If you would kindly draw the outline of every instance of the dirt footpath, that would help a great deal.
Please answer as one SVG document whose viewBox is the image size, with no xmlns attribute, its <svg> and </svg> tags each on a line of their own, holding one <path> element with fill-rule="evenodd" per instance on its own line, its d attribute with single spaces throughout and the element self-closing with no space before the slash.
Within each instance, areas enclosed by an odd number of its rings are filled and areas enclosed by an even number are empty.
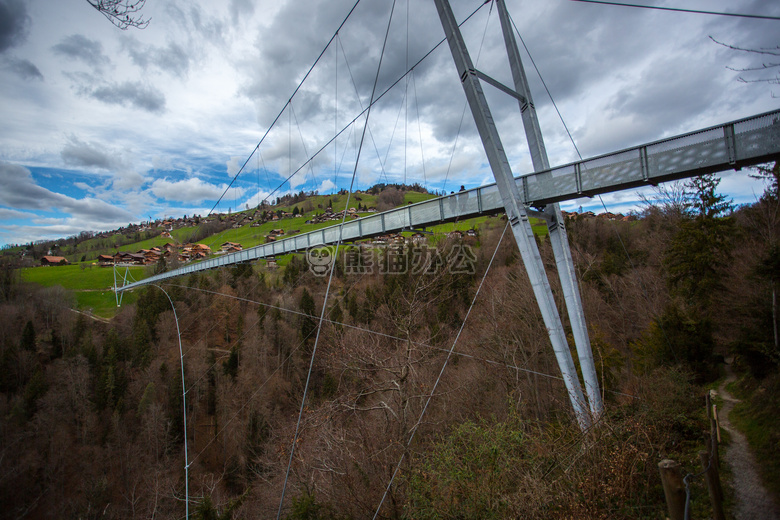
<svg viewBox="0 0 780 520">
<path fill-rule="evenodd" d="M 725 452 L 723 459 L 731 468 L 733 476 L 733 484 L 736 502 L 734 513 L 736 520 L 780 520 L 780 509 L 774 502 L 772 497 L 763 485 L 759 476 L 755 459 L 749 449 L 746 437 L 729 422 L 729 415 L 734 406 L 739 400 L 733 397 L 726 389 L 726 385 L 736 379 L 731 369 L 731 365 L 726 364 L 727 377 L 717 390 L 718 394 L 724 401 L 723 409 L 719 411 L 719 418 L 721 427 L 730 433 L 731 441 Z"/>
</svg>

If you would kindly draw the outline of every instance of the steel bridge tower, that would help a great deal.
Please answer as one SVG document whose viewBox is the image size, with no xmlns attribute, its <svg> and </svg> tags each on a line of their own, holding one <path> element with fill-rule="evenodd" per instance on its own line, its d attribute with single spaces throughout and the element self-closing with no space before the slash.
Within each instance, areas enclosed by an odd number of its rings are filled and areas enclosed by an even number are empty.
<svg viewBox="0 0 780 520">
<path fill-rule="evenodd" d="M 475 69 L 448 0 L 434 0 L 464 91 L 498 187 L 520 253 L 529 277 L 562 374 L 575 415 L 581 428 L 585 430 L 602 411 L 603 406 L 580 295 L 564 223 L 558 203 L 547 204 L 542 214 L 532 211 L 523 204 L 481 84 L 481 80 L 516 98 L 519 102 L 522 118 L 535 172 L 549 170 L 549 163 L 531 94 L 504 0 L 495 0 L 505 42 L 514 84 L 514 90 Z M 585 384 L 586 402 L 560 317 L 531 227 L 529 213 L 543 217 L 546 221 Z"/>
</svg>

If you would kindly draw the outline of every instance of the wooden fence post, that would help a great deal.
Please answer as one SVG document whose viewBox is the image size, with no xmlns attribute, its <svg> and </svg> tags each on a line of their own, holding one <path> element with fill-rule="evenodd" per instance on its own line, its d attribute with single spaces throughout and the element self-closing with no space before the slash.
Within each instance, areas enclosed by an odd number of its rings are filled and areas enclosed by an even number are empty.
<svg viewBox="0 0 780 520">
<path fill-rule="evenodd" d="M 713 432 L 704 431 L 703 436 L 705 444 L 705 448 L 708 453 L 713 457 L 713 464 L 719 469 L 719 458 L 718 447 L 719 445 L 716 438 L 712 433 Z"/>
<path fill-rule="evenodd" d="M 663 487 L 670 519 L 673 520 L 684 520 L 685 500 L 685 488 L 680 470 L 680 465 L 675 461 L 666 459 L 661 461 L 658 465 Z"/>
<path fill-rule="evenodd" d="M 725 520 L 723 508 L 723 497 L 718 468 L 714 460 L 710 464 L 710 454 L 706 451 L 700 451 L 699 456 L 702 466 L 705 471 L 704 475 L 708 490 L 712 506 L 714 520 Z"/>
</svg>

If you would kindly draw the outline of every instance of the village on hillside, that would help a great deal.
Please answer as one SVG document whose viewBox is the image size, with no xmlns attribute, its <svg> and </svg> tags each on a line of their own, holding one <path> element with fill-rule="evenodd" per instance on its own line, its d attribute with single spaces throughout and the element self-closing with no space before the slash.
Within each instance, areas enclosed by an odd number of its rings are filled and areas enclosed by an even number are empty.
<svg viewBox="0 0 780 520">
<path fill-rule="evenodd" d="M 216 251 L 206 244 L 198 243 L 179 244 L 172 241 L 162 245 L 135 251 L 118 251 L 112 255 L 99 254 L 95 263 L 101 267 L 117 265 L 156 265 L 162 260 L 182 264 L 204 259 L 214 255 L 233 253 L 243 250 L 243 246 L 237 242 L 225 241 Z M 131 225 L 121 230 L 96 234 L 97 238 L 103 235 L 110 236 L 118 232 L 160 231 L 159 237 L 172 239 L 171 231 L 185 227 L 192 227 L 218 220 L 228 223 L 231 228 L 238 229 L 250 221 L 252 227 L 257 227 L 266 222 L 274 222 L 299 216 L 297 212 L 258 210 L 251 215 L 243 213 L 223 215 L 219 214 L 203 219 L 197 216 L 151 221 L 136 225 Z M 414 245 L 421 245 L 427 243 L 427 235 L 418 231 L 409 236 L 405 236 L 400 233 L 391 233 L 360 241 L 354 245 L 368 247 L 380 247 L 410 243 Z M 375 214 L 375 207 L 359 208 L 351 207 L 345 210 L 335 212 L 328 206 L 323 213 L 314 215 L 304 223 L 308 225 L 330 222 L 336 224 L 346 219 L 360 219 L 359 209 Z M 637 220 L 636 215 L 605 212 L 597 214 L 591 211 L 581 213 L 562 211 L 563 216 L 568 220 L 581 219 L 596 219 L 612 221 L 631 222 Z M 300 229 L 286 230 L 280 228 L 269 231 L 265 238 L 266 243 L 300 233 Z M 67 265 L 71 263 L 63 256 L 48 254 L 40 258 L 40 266 L 52 266 Z M 477 236 L 476 229 L 469 229 L 464 231 L 456 230 L 447 233 L 447 239 L 460 239 Z"/>
<path fill-rule="evenodd" d="M 304 216 L 304 211 L 295 206 L 293 211 L 275 210 L 264 204 L 251 211 L 224 214 L 216 213 L 204 218 L 196 215 L 145 221 L 114 230 L 95 233 L 85 232 L 79 238 L 111 239 L 138 236 L 142 233 L 171 240 L 162 245 L 130 251 L 117 251 L 113 254 L 99 254 L 92 264 L 103 267 L 117 265 L 157 265 L 162 259 L 168 264 L 184 264 L 217 255 L 238 252 L 244 248 L 240 242 L 226 241 L 214 250 L 207 244 L 196 242 L 178 243 L 171 232 L 184 228 L 201 228 L 213 223 L 221 229 L 240 229 L 248 224 L 254 229 L 266 223 L 272 223 Z M 353 220 L 361 218 L 361 214 L 372 214 L 378 211 L 375 206 L 361 205 L 361 192 L 356 192 L 357 207 L 350 207 L 337 212 L 330 206 L 311 211 L 304 223 L 307 226 L 329 223 L 338 224 L 346 219 Z M 411 236 L 394 233 L 378 236 L 358 242 L 354 245 L 368 247 L 378 247 L 408 243 L 419 245 L 427 242 L 427 235 L 417 230 L 412 230 Z M 598 214 L 592 211 L 569 212 L 561 211 L 566 220 L 581 219 L 597 219 L 611 221 L 631 222 L 637 220 L 637 215 L 606 212 Z M 55 240 L 46 253 L 39 258 L 40 266 L 60 266 L 72 263 L 63 255 L 58 253 L 59 246 Z M 300 233 L 301 229 L 285 229 L 281 227 L 272 229 L 263 235 L 263 243 L 269 243 Z M 466 237 L 475 237 L 478 232 L 474 229 L 461 231 L 455 230 L 447 233 L 447 239 L 460 239 Z M 23 248 L 21 254 L 23 259 L 27 254 Z"/>
</svg>

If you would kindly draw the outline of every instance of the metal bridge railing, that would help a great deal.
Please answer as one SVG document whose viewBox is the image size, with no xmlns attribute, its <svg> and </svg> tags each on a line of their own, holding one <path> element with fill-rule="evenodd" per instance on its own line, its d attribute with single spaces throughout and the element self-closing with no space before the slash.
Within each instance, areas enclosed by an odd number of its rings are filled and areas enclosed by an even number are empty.
<svg viewBox="0 0 780 520">
<path fill-rule="evenodd" d="M 524 204 L 540 207 L 550 203 L 628 189 L 639 186 L 743 167 L 780 159 L 780 110 L 681 135 L 515 178 Z M 491 184 L 346 222 L 343 226 L 336 225 L 202 261 L 117 288 L 122 291 L 174 277 L 233 264 L 252 261 L 338 242 L 340 233 L 342 241 L 352 241 L 404 230 L 505 211 L 496 184 Z"/>
</svg>

